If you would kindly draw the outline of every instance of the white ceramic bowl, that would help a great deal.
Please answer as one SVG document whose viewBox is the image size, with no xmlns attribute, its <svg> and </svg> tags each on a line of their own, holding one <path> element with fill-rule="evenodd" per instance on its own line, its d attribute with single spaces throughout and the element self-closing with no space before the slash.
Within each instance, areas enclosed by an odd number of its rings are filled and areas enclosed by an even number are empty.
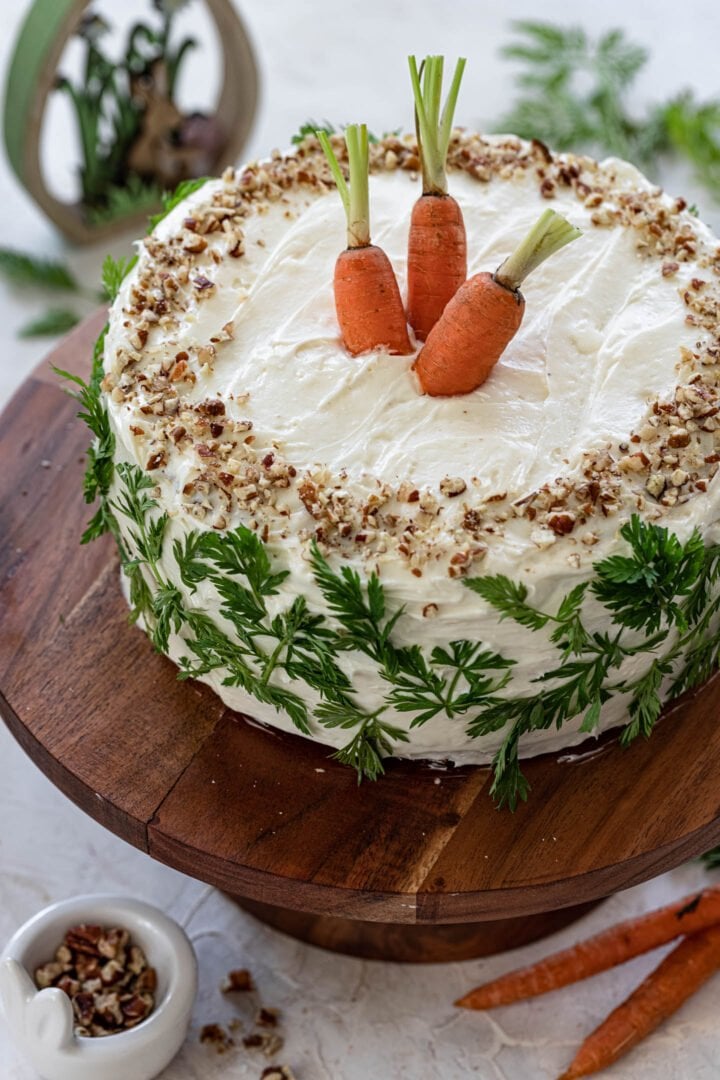
<svg viewBox="0 0 720 1080">
<path fill-rule="evenodd" d="M 185 1038 L 197 989 L 197 963 L 191 944 L 181 927 L 153 905 L 129 898 L 104 895 L 87 895 L 56 903 L 34 916 L 17 931 L 3 952 L 0 962 L 0 1004 L 15 1044 L 45 1080 L 153 1080 L 177 1054 Z M 57 987 L 37 991 L 33 979 L 34 969 L 52 959 L 68 928 L 81 923 L 127 928 L 134 942 L 142 948 L 158 976 L 155 1008 L 148 1018 L 133 1029 L 104 1037 L 80 1037 L 73 1034 L 73 1016 L 70 998 Z"/>
</svg>

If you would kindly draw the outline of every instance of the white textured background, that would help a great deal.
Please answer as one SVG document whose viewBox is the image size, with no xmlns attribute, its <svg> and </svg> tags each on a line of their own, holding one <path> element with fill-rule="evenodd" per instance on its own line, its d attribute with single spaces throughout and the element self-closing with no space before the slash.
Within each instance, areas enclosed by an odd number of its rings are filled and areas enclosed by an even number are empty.
<svg viewBox="0 0 720 1080">
<path fill-rule="evenodd" d="M 235 1010 L 221 999 L 216 986 L 229 967 L 246 966 L 254 973 L 264 1004 L 281 1007 L 286 1047 L 276 1060 L 290 1065 L 301 1080 L 551 1080 L 563 1069 L 579 1041 L 642 977 L 658 958 L 646 958 L 571 990 L 488 1015 L 459 1013 L 450 1002 L 475 983 L 622 918 L 688 892 L 709 878 L 694 864 L 616 897 L 580 923 L 545 943 L 494 960 L 418 968 L 363 962 L 322 953 L 264 929 L 214 890 L 155 863 L 100 828 L 54 790 L 0 726 L 0 945 L 22 921 L 46 903 L 82 891 L 125 891 L 158 903 L 187 927 L 200 957 L 201 989 L 190 1038 L 163 1080 L 248 1080 L 259 1077 L 267 1061 L 241 1049 L 220 1058 L 197 1043 L 199 1025 L 239 1014 L 250 1020 L 250 1001 Z M 469 63 L 458 114 L 459 122 L 478 127 L 504 110 L 511 91 L 511 68 L 496 55 L 512 17 L 581 21 L 590 32 L 620 25 L 652 50 L 652 59 L 637 85 L 637 103 L 666 96 L 687 85 L 703 96 L 720 95 L 717 50 L 720 39 L 720 5 L 710 0 L 605 3 L 581 7 L 566 0 L 544 0 L 541 16 L 536 3 L 508 0 L 503 6 L 474 0 L 310 0 L 245 0 L 240 6 L 258 51 L 263 82 L 261 105 L 248 157 L 288 143 L 289 136 L 306 118 L 366 119 L 372 128 L 384 129 L 411 122 L 404 55 L 409 51 L 468 55 Z M 720 978 L 714 980 L 655 1036 L 607 1074 L 618 1080 L 719 1080 L 720 1071 Z M 67 258 L 82 280 L 95 283 L 105 250 L 69 251 L 20 188 L 0 156 L 0 244 Z M 57 298 L 17 292 L 0 283 L 0 406 L 48 349 L 47 341 L 17 342 L 16 329 Z M 15 33 L 28 6 L 27 0 L 1 0 L 0 71 L 6 70 Z M 679 170 L 665 177 L 667 185 L 694 198 L 705 219 L 720 227 L 720 209 Z M 0 1080 L 31 1080 L 33 1075 L 0 1032 Z M 66 163 L 66 140 L 62 122 L 47 141 L 46 160 Z M 196 64 L 192 78 L 205 90 L 213 77 Z M 127 250 L 128 240 L 113 244 L 115 255 Z"/>
</svg>

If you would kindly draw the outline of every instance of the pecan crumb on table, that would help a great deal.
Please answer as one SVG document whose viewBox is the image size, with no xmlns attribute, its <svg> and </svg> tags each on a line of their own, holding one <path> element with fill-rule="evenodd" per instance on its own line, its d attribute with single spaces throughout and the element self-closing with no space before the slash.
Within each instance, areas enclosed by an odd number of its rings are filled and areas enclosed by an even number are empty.
<svg viewBox="0 0 720 1080">
<path fill-rule="evenodd" d="M 255 1019 L 256 1025 L 260 1027 L 277 1027 L 280 1015 L 280 1011 L 275 1008 L 261 1007 L 258 1012 Z"/>
<path fill-rule="evenodd" d="M 203 1025 L 200 1032 L 199 1039 L 201 1043 L 210 1045 L 214 1047 L 217 1053 L 221 1054 L 232 1048 L 235 1044 L 234 1040 L 231 1036 L 220 1024 L 214 1023 Z"/>
<path fill-rule="evenodd" d="M 259 1050 L 267 1057 L 272 1057 L 281 1050 L 284 1044 L 284 1040 L 280 1035 L 269 1032 L 255 1032 L 243 1038 L 242 1042 L 246 1049 Z"/>
<path fill-rule="evenodd" d="M 274 1057 L 283 1047 L 285 1039 L 275 1030 L 279 1025 L 281 1014 L 279 1009 L 261 1005 L 257 1007 L 254 1017 L 254 1030 L 242 1037 L 241 1042 L 244 1049 L 252 1051 L 259 1050 L 267 1057 Z M 213 1046 L 221 1054 L 236 1044 L 233 1035 L 239 1035 L 243 1027 L 242 1019 L 236 1017 L 226 1024 L 227 1029 L 218 1023 L 207 1024 L 200 1031 L 200 1041 Z M 244 993 L 253 992 L 256 988 L 251 973 L 245 969 L 235 969 L 228 972 L 220 984 L 220 991 L 226 995 L 238 992 Z M 272 1077 L 278 1080 L 293 1080 L 293 1075 L 287 1066 L 274 1066 L 264 1071 L 262 1077 Z"/>
<path fill-rule="evenodd" d="M 220 986 L 221 992 L 225 994 L 239 992 L 249 992 L 255 989 L 251 974 L 245 969 L 238 969 L 229 971 L 223 980 Z"/>
</svg>

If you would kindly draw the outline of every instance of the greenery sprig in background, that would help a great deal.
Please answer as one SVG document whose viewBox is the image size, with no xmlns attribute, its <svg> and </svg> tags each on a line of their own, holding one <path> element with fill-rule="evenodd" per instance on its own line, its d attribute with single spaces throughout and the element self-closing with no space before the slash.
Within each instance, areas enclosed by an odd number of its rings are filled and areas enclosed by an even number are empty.
<svg viewBox="0 0 720 1080">
<path fill-rule="evenodd" d="M 70 268 L 62 261 L 36 257 L 8 248 L 0 248 L 0 276 L 17 289 L 35 289 L 90 301 L 94 304 L 104 301 L 113 301 L 123 278 L 138 260 L 135 255 L 115 260 L 109 256 L 104 260 L 102 270 L 102 290 L 84 288 Z M 51 336 L 67 332 L 80 321 L 81 317 L 76 307 L 52 307 L 21 328 L 18 334 L 22 337 Z M 149 218 L 148 232 L 152 230 L 173 208 L 208 181 L 208 176 L 182 181 L 174 191 L 164 193 L 161 198 L 161 210 Z"/>
<path fill-rule="evenodd" d="M 539 21 L 525 20 L 510 23 L 515 38 L 501 49 L 501 56 L 518 65 L 514 80 L 514 102 L 509 111 L 499 117 L 481 116 L 476 119 L 481 129 L 539 139 L 555 150 L 587 151 L 599 155 L 615 155 L 627 159 L 657 178 L 665 161 L 678 160 L 688 162 L 698 183 L 720 201 L 720 98 L 700 103 L 690 90 L 681 90 L 664 102 L 655 102 L 634 111 L 629 102 L 638 76 L 651 58 L 643 46 L 630 40 L 622 29 L 611 29 L 594 40 L 579 26 L 563 26 Z M 292 138 L 293 144 L 321 129 L 330 135 L 337 130 L 327 118 L 322 124 L 311 121 L 304 123 Z"/>
<path fill-rule="evenodd" d="M 91 298 L 97 303 L 102 298 L 102 294 L 83 288 L 69 267 L 63 262 L 36 257 L 7 248 L 0 248 L 0 276 L 15 287 L 20 289 L 35 288 L 49 293 Z M 19 337 L 51 336 L 67 332 L 81 319 L 74 308 L 53 306 L 23 326 L 19 332 Z"/>
<path fill-rule="evenodd" d="M 709 870 L 720 870 L 720 847 L 717 847 L 706 853 L 702 857 L 702 861 Z"/>
<path fill-rule="evenodd" d="M 716 199 L 720 199 L 720 99 L 699 103 L 690 90 L 681 91 L 665 102 L 653 103 L 634 113 L 628 102 L 636 78 L 650 59 L 646 48 L 629 40 L 621 29 L 612 29 L 594 41 L 578 26 L 562 27 L 554 24 L 534 21 L 517 21 L 512 24 L 516 39 L 502 49 L 502 56 L 521 65 L 516 78 L 516 100 L 510 111 L 495 122 L 490 118 L 494 130 L 539 139 L 555 150 L 580 150 L 620 156 L 638 165 L 657 178 L 664 157 L 672 156 L 688 161 L 698 182 Z"/>
</svg>

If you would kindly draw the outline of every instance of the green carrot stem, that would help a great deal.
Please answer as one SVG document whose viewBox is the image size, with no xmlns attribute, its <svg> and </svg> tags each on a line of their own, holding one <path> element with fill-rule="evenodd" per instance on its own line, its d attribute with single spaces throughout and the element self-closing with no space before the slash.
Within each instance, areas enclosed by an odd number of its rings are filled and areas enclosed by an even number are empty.
<svg viewBox="0 0 720 1080">
<path fill-rule="evenodd" d="M 347 244 L 349 248 L 367 247 L 370 243 L 369 200 L 369 146 L 367 128 L 365 124 L 351 124 L 346 127 L 345 134 L 349 165 L 349 186 L 344 176 L 330 143 L 327 133 L 317 130 L 316 134 L 324 151 L 344 207 L 347 220 Z"/>
<path fill-rule="evenodd" d="M 518 290 L 525 278 L 545 260 L 564 246 L 582 235 L 581 231 L 572 225 L 561 215 L 548 208 L 541 215 L 518 246 L 501 265 L 494 275 L 495 281 L 499 284 L 514 291 Z"/>
<path fill-rule="evenodd" d="M 441 106 L 444 58 L 440 56 L 427 56 L 418 69 L 415 56 L 408 57 L 415 104 L 416 126 L 423 177 L 423 194 L 443 195 L 447 193 L 446 162 L 448 147 L 452 131 L 454 114 L 466 60 L 461 57 L 457 62 L 445 105 L 441 112 Z"/>
</svg>

